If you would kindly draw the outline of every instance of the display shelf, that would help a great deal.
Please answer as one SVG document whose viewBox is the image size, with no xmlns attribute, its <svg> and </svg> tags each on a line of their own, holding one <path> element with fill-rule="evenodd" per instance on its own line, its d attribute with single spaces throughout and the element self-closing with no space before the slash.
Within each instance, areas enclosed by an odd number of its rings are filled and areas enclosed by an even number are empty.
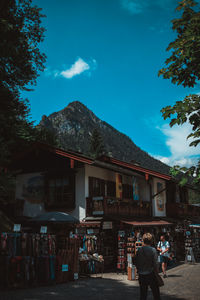
<svg viewBox="0 0 200 300">
<path fill-rule="evenodd" d="M 126 240 L 126 236 L 125 231 L 118 231 L 118 248 L 117 253 L 118 251 L 117 260 L 117 271 L 120 271 L 125 272 L 126 270 Z"/>
</svg>

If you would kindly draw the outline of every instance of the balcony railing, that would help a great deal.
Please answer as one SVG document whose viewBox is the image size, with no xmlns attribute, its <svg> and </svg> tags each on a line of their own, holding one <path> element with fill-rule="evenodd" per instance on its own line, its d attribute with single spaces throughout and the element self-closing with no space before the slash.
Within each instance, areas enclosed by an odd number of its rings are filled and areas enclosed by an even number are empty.
<svg viewBox="0 0 200 300">
<path fill-rule="evenodd" d="M 184 217 L 188 216 L 192 217 L 196 216 L 200 216 L 200 207 L 192 205 L 181 203 L 167 203 L 167 207 L 166 205 L 167 211 L 167 216 L 170 217 Z"/>
<path fill-rule="evenodd" d="M 152 206 L 150 202 L 132 201 L 131 200 L 126 203 L 126 202 L 115 199 L 117 198 L 105 197 L 98 197 L 102 204 L 98 206 L 98 209 L 95 209 L 93 199 L 88 197 L 86 200 L 86 216 L 96 216 L 100 215 L 109 216 L 132 217 L 152 217 Z M 200 207 L 192 205 L 181 203 L 166 203 L 166 216 L 175 218 L 180 217 L 191 217 L 200 216 Z"/>
<path fill-rule="evenodd" d="M 151 203 L 149 202 L 134 201 L 136 202 L 134 204 L 132 200 L 125 202 L 118 200 L 115 198 L 106 197 L 102 197 L 102 210 L 98 210 L 100 215 L 111 216 L 130 217 L 134 216 L 134 217 L 138 216 L 145 217 L 150 217 L 152 214 L 152 210 Z M 94 216 L 98 214 L 94 209 L 93 203 L 93 199 L 91 198 L 87 198 L 86 201 L 86 215 L 89 216 Z"/>
</svg>

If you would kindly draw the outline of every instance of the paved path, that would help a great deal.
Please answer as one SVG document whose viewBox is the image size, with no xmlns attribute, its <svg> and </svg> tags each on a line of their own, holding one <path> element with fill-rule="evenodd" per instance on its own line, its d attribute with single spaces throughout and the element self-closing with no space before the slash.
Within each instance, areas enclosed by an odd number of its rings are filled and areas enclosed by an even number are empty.
<svg viewBox="0 0 200 300">
<path fill-rule="evenodd" d="M 97 278 L 81 279 L 77 281 L 59 285 L 29 289 L 6 291 L 0 291 L 0 300 L 65 300 L 79 300 L 77 299 L 86 300 L 124 300 L 126 299 L 135 300 L 139 299 L 139 289 L 137 281 L 128 281 L 126 275 L 118 275 L 113 273 L 104 274 L 103 278 Z M 162 300 L 200 300 L 200 264 L 191 265 L 189 264 L 184 264 L 168 271 L 169 277 L 165 279 L 165 286 L 161 288 Z M 153 300 L 150 290 L 149 293 L 148 300 Z"/>
</svg>

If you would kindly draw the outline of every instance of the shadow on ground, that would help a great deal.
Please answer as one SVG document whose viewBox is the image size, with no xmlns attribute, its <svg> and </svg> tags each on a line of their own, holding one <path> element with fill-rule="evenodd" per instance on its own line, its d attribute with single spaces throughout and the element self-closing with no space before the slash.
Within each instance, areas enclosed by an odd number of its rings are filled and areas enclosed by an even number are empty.
<svg viewBox="0 0 200 300">
<path fill-rule="evenodd" d="M 0 299 L 3 300 L 51 300 L 55 299 L 60 300 L 74 300 L 78 299 L 85 300 L 106 300 L 139 299 L 139 288 L 138 284 L 130 282 L 118 280 L 109 279 L 105 278 L 91 278 L 87 279 L 82 279 L 78 281 L 69 283 L 51 286 L 17 290 L 7 291 L 0 291 Z M 162 294 L 162 287 L 161 290 L 162 300 L 183 300 L 183 298 L 177 298 L 174 296 L 170 296 Z M 153 299 L 150 289 L 148 292 L 148 300 L 152 300 Z"/>
</svg>

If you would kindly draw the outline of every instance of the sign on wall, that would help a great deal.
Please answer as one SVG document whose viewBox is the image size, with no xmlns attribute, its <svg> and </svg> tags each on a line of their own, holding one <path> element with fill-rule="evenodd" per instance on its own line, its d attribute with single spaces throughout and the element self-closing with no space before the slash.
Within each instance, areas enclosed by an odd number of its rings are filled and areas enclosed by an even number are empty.
<svg viewBox="0 0 200 300">
<path fill-rule="evenodd" d="M 103 201 L 103 197 L 93 197 L 92 200 L 93 211 L 92 214 L 95 215 L 102 215 L 104 214 Z"/>
<path fill-rule="evenodd" d="M 155 179 L 154 180 L 154 195 L 157 195 L 153 197 L 153 215 L 157 217 L 158 216 L 166 216 L 166 191 L 164 190 L 165 188 L 165 183 L 163 180 Z"/>
<path fill-rule="evenodd" d="M 105 229 L 112 229 L 112 222 L 108 221 L 104 221 L 106 222 L 103 222 L 103 224 L 102 228 Z"/>
<path fill-rule="evenodd" d="M 14 224 L 14 226 L 13 231 L 16 232 L 20 232 L 21 230 L 21 224 Z"/>
<path fill-rule="evenodd" d="M 63 264 L 62 267 L 62 272 L 66 272 L 70 269 L 68 269 L 68 265 L 67 264 Z"/>
<path fill-rule="evenodd" d="M 29 203 L 36 204 L 43 202 L 44 196 L 44 177 L 39 173 L 31 173 L 27 174 L 17 175 L 17 192 L 16 197 L 20 199 L 23 199 L 29 202 Z"/>
<path fill-rule="evenodd" d="M 47 232 L 47 226 L 41 226 L 40 231 L 40 233 L 46 234 Z"/>
<path fill-rule="evenodd" d="M 23 215 L 26 216 L 30 217 L 34 217 L 44 212 L 44 178 L 42 174 L 40 173 L 28 173 L 26 174 L 21 174 L 17 176 L 16 189 L 16 199 L 19 200 L 24 200 Z"/>
</svg>

